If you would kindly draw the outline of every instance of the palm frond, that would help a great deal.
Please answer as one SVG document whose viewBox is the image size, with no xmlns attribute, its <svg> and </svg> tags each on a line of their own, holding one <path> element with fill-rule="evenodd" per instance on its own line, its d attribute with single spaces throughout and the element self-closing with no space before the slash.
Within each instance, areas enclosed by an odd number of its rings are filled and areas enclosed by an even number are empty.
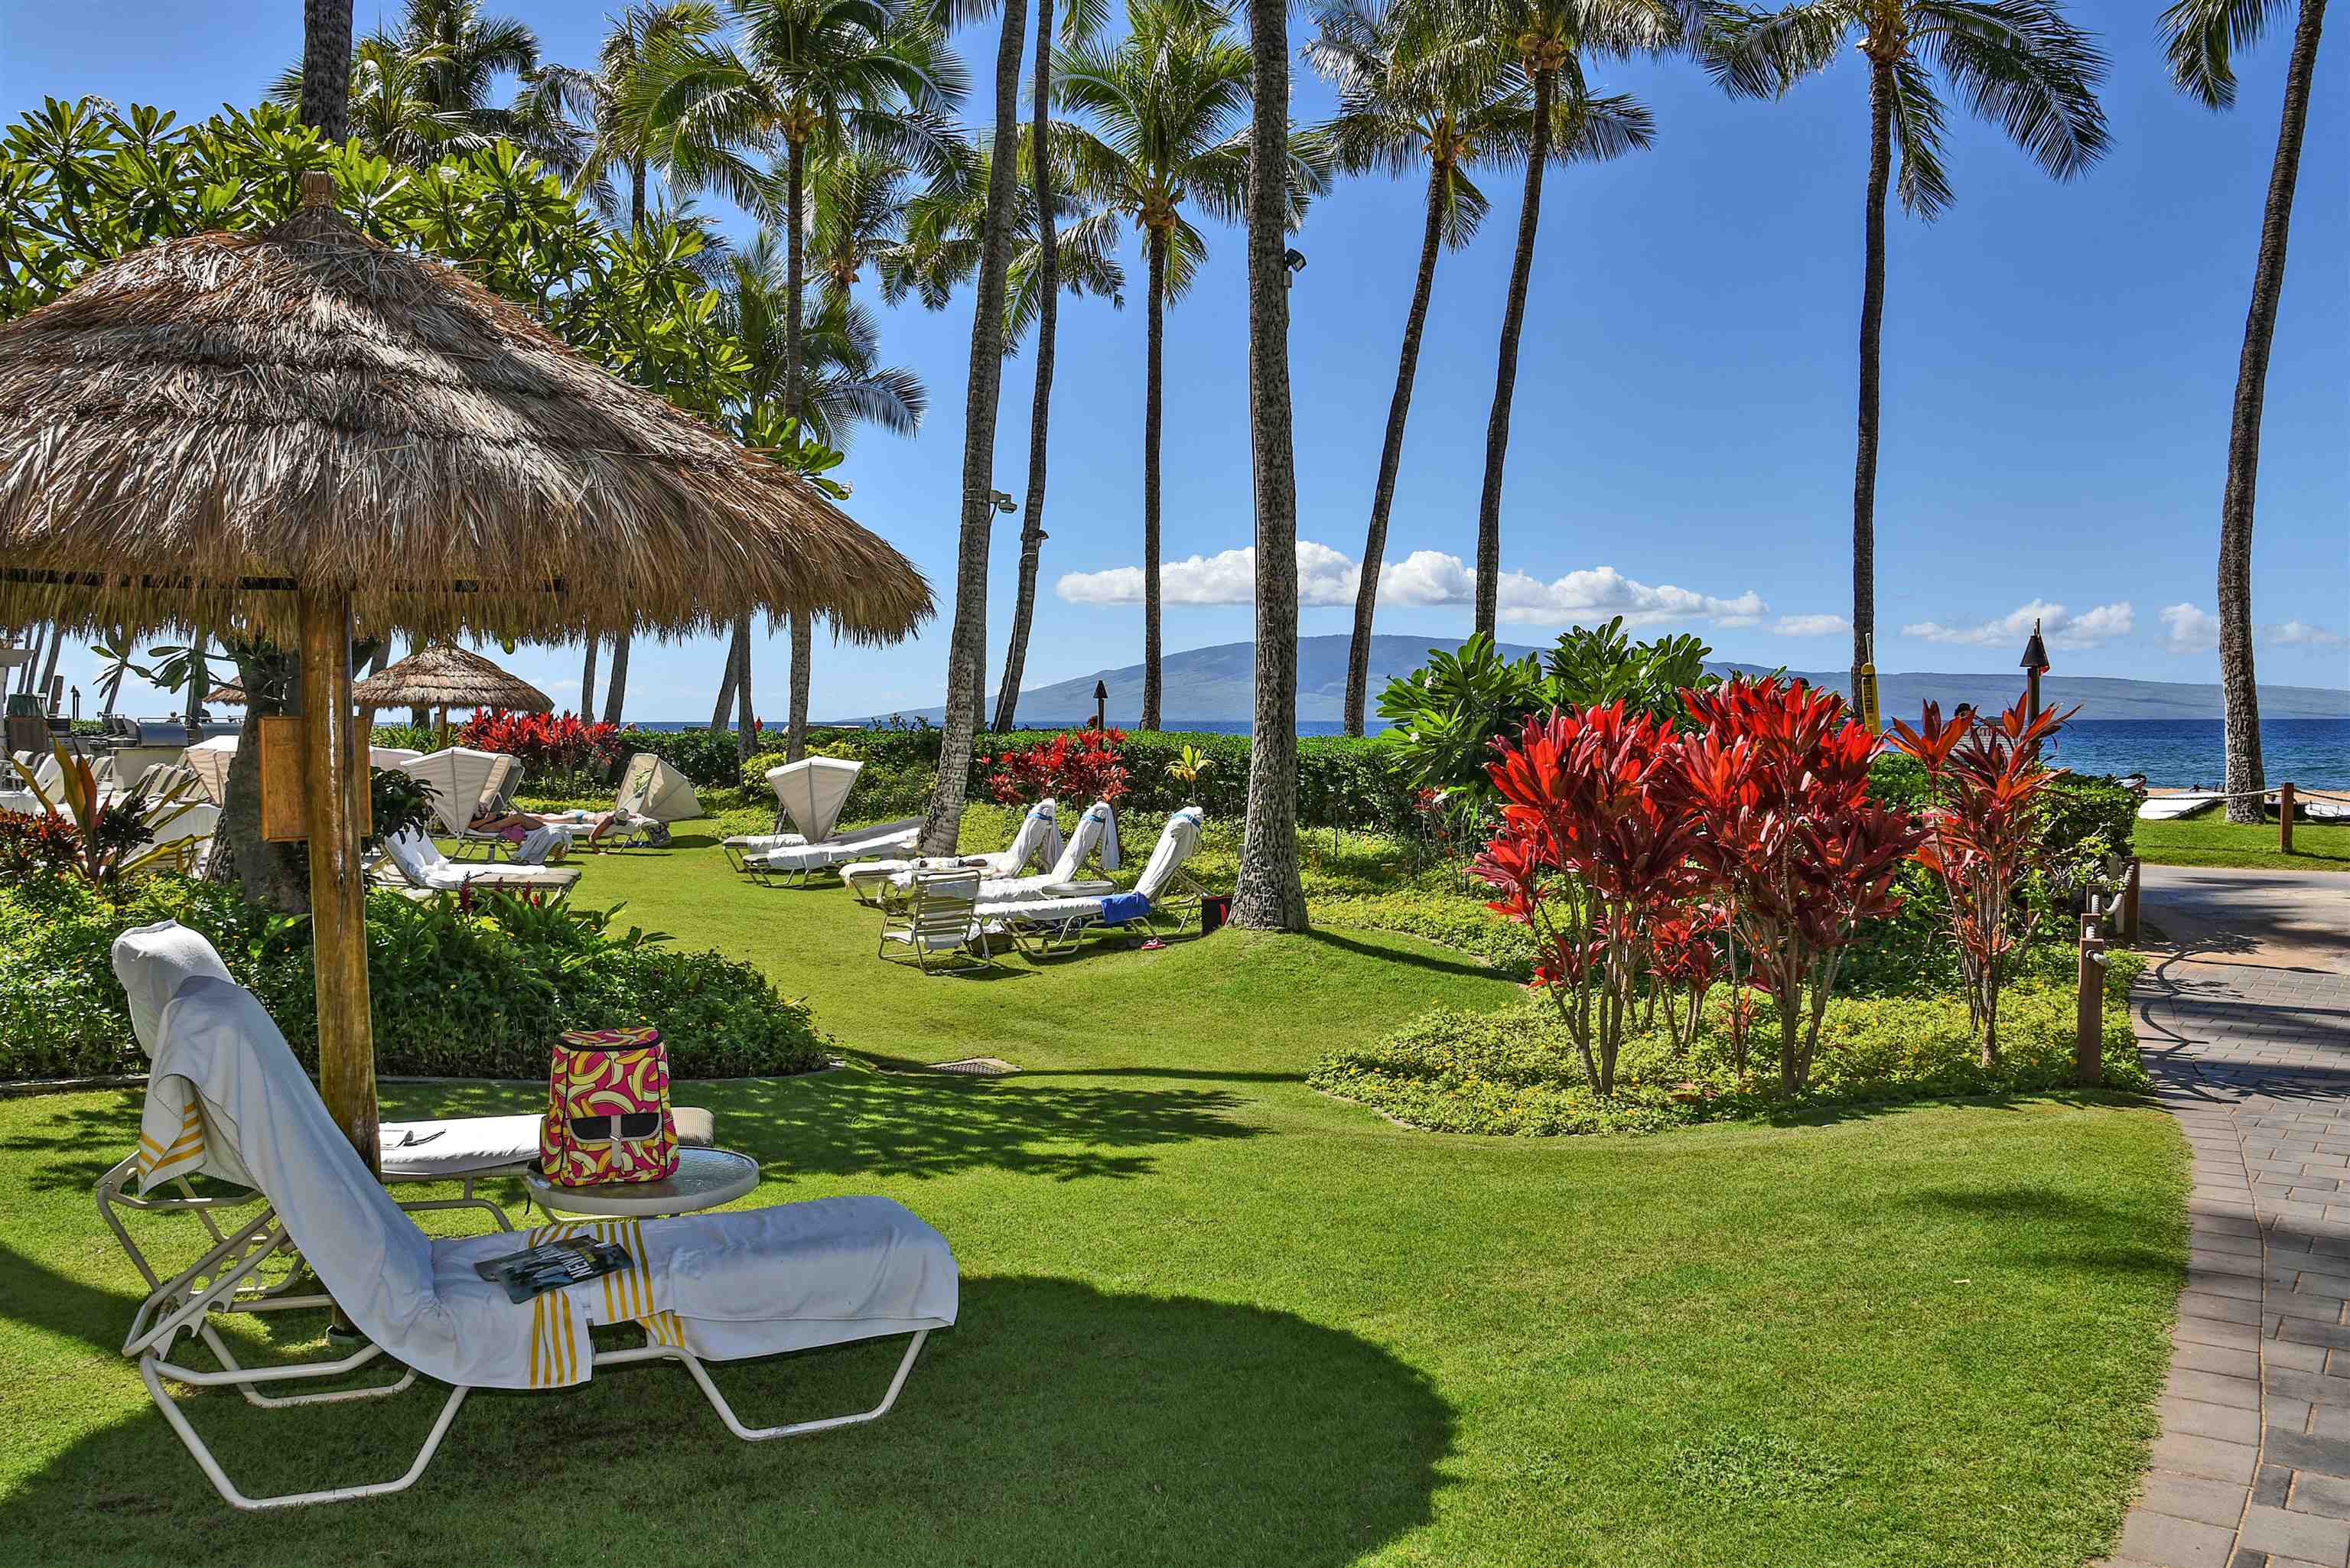
<svg viewBox="0 0 2350 1568">
<path fill-rule="evenodd" d="M 2106 71 L 2106 59 L 2093 39 L 2043 0 L 1913 0 L 1918 25 L 1913 36 L 1926 44 L 1960 92 L 1970 112 L 1996 123 L 2051 175 L 2063 180 L 2077 176 L 2100 157 L 2108 144 L 2105 115 L 2094 91 Z"/>
<path fill-rule="evenodd" d="M 1912 56 L 1905 55 L 1892 68 L 1891 130 L 1898 156 L 1896 187 L 1905 210 L 1929 222 L 1939 216 L 1953 198 L 1940 156 L 1945 113 L 1927 67 Z"/>
<path fill-rule="evenodd" d="M 2292 0 L 2178 0 L 2161 14 L 2159 25 L 2174 84 L 2210 108 L 2222 109 L 2231 107 L 2236 96 L 2235 54 L 2254 46 L 2271 26 L 2293 12 Z"/>
</svg>

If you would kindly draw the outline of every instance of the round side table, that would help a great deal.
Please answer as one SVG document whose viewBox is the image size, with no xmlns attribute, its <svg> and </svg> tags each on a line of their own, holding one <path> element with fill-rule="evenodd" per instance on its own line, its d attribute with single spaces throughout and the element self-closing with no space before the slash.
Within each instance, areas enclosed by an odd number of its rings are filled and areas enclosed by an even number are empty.
<svg viewBox="0 0 2350 1568">
<path fill-rule="evenodd" d="M 681 1148 L 678 1172 L 669 1179 L 650 1183 L 617 1183 L 588 1187 L 567 1187 L 551 1182 L 536 1168 L 523 1177 L 531 1198 L 551 1215 L 598 1218 L 641 1218 L 681 1215 L 713 1209 L 748 1194 L 758 1185 L 759 1163 L 746 1155 L 724 1149 L 691 1147 Z"/>
</svg>

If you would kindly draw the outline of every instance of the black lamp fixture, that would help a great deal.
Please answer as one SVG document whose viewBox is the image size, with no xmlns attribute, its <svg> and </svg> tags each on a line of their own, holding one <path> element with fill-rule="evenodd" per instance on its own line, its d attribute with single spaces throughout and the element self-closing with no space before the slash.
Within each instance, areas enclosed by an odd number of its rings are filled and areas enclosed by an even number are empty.
<svg viewBox="0 0 2350 1568">
<path fill-rule="evenodd" d="M 1095 694 L 1097 704 L 1097 712 L 1094 722 L 1094 728 L 1097 730 L 1106 729 L 1106 710 L 1108 694 L 1106 681 L 1097 680 Z"/>
<path fill-rule="evenodd" d="M 1296 275 L 1304 270 L 1306 265 L 1306 259 L 1303 253 L 1293 247 L 1284 249 L 1283 261 L 1286 273 L 1285 286 L 1294 286 Z"/>
<path fill-rule="evenodd" d="M 2041 708 L 2041 677 L 2051 668 L 2042 631 L 2041 620 L 2035 617 L 2034 627 L 2027 641 L 2020 664 L 2026 673 L 2027 683 L 2025 691 L 2027 718 L 2039 712 Z"/>
<path fill-rule="evenodd" d="M 1002 514 L 1011 514 L 1018 510 L 1018 504 L 1013 496 L 1006 493 L 996 490 L 991 490 L 991 503 L 995 512 Z"/>
</svg>

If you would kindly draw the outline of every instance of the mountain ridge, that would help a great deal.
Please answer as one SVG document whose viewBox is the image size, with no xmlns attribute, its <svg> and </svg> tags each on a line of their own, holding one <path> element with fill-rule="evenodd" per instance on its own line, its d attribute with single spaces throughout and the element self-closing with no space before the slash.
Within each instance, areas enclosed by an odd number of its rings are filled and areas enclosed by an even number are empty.
<svg viewBox="0 0 2350 1568">
<path fill-rule="evenodd" d="M 1162 709 L 1171 730 L 1191 723 L 1246 723 L 1253 713 L 1253 641 L 1243 640 L 1166 655 Z M 2079 706 L 2081 719 L 2208 720 L 2222 716 L 2219 684 L 2051 674 L 2043 680 L 2043 700 L 2060 706 Z M 1131 725 L 1139 718 L 1142 668 L 1138 662 L 1023 691 L 1018 706 L 1021 723 L 1047 727 L 1091 719 L 1097 681 L 1108 686 L 1110 722 Z M 1914 715 L 1928 699 L 1940 702 L 1946 711 L 1962 700 L 1991 711 L 2012 704 L 2022 686 L 2021 670 L 1880 673 L 1880 701 L 1887 715 Z M 1300 639 L 1298 711 L 1300 722 L 1335 723 L 1342 719 L 1349 639 L 1345 633 Z M 2263 719 L 2338 718 L 2350 716 L 2350 691 L 2262 683 L 2260 691 Z M 1458 649 L 1463 640 L 1386 634 L 1373 637 L 1370 686 L 1372 706 L 1388 680 L 1421 667 L 1430 649 Z M 1848 683 L 1844 672 L 1789 670 L 1815 685 L 1843 691 Z M 1706 666 L 1715 673 L 1770 674 L 1769 667 L 1723 661 Z M 1513 659 L 1544 650 L 1529 645 L 1502 644 L 1503 652 Z M 941 719 L 943 707 L 902 711 L 899 717 Z"/>
</svg>

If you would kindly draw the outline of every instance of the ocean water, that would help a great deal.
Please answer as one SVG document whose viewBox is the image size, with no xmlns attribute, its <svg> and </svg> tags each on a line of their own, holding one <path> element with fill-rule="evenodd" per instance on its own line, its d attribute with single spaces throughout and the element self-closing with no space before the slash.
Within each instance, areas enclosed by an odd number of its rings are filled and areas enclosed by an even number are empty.
<svg viewBox="0 0 2350 1568">
<path fill-rule="evenodd" d="M 2218 720 L 2078 720 L 2063 729 L 2053 749 L 2053 761 L 2078 774 L 2093 775 L 2144 774 L 2151 785 L 2187 788 L 2220 785 L 2224 771 L 2223 723 Z M 2266 721 L 2262 726 L 2264 770 L 2272 785 L 2290 781 L 2301 786 L 2350 790 L 2350 718 Z M 1244 735 L 1253 726 L 1242 722 L 1174 720 L 1169 729 Z M 1336 722 L 1305 722 L 1297 726 L 1302 736 L 1330 736 L 1343 732 Z M 701 726 L 684 722 L 657 722 L 641 724 L 646 729 L 676 731 Z"/>
</svg>

